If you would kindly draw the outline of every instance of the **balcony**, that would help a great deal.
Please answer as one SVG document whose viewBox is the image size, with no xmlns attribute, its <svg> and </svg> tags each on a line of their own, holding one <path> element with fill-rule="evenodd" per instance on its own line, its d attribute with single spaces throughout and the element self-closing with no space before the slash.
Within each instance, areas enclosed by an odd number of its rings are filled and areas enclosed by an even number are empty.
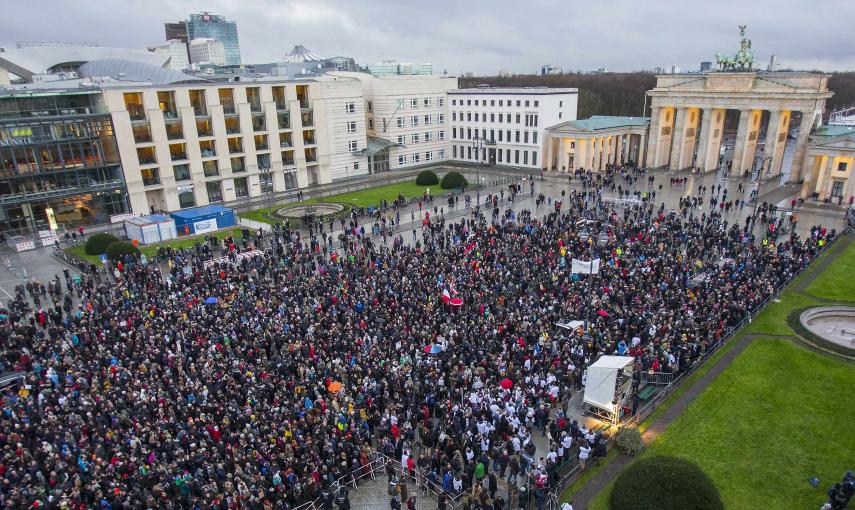
<svg viewBox="0 0 855 510">
<path fill-rule="evenodd" d="M 240 134 L 240 123 L 238 117 L 231 117 L 225 119 L 226 133 L 229 134 Z"/>
<path fill-rule="evenodd" d="M 202 137 L 209 136 L 213 136 L 212 124 L 210 120 L 197 120 L 196 123 L 197 132 L 198 136 Z"/>
<path fill-rule="evenodd" d="M 219 170 L 216 161 L 204 161 L 203 164 L 203 169 L 205 177 L 212 177 L 219 176 Z"/>
<path fill-rule="evenodd" d="M 235 107 L 233 102 L 231 101 L 224 101 L 226 102 L 221 101 L 221 103 L 223 110 L 224 115 L 235 115 L 236 113 Z"/>
<path fill-rule="evenodd" d="M 243 151 L 242 143 L 240 139 L 233 139 L 228 140 L 229 153 L 232 154 L 242 153 Z"/>
<path fill-rule="evenodd" d="M 187 158 L 186 153 L 184 152 L 175 152 L 170 154 L 171 156 L 171 160 L 173 161 L 177 161 L 186 160 Z"/>
<path fill-rule="evenodd" d="M 307 111 L 305 111 L 301 113 L 301 122 L 303 127 L 309 127 L 313 126 L 313 115 L 311 110 Z"/>
<path fill-rule="evenodd" d="M 211 158 L 216 157 L 216 150 L 213 148 L 203 148 L 201 149 L 200 150 L 202 159 L 203 158 Z"/>
<path fill-rule="evenodd" d="M 135 125 L 132 127 L 135 143 L 148 143 L 152 142 L 152 137 L 149 123 L 145 122 L 147 123 Z"/>
<path fill-rule="evenodd" d="M 152 155 L 148 155 L 144 156 L 139 156 L 139 162 L 140 166 L 145 165 L 157 164 L 156 158 Z"/>
<path fill-rule="evenodd" d="M 253 132 L 266 131 L 266 120 L 263 116 L 259 115 L 258 116 L 254 115 L 252 121 Z"/>
<path fill-rule="evenodd" d="M 153 147 L 144 147 L 137 149 L 138 160 L 140 165 L 147 165 L 156 164 L 157 161 Z"/>
<path fill-rule="evenodd" d="M 279 114 L 277 119 L 278 121 L 278 129 L 283 130 L 291 128 L 290 121 L 290 115 L 286 113 L 284 114 Z"/>
<path fill-rule="evenodd" d="M 177 111 L 173 109 L 166 109 L 162 110 L 163 115 L 166 122 L 169 122 L 173 120 L 180 120 L 179 116 Z"/>
<path fill-rule="evenodd" d="M 143 177 L 143 182 L 144 186 L 152 186 L 159 185 L 161 184 L 158 176 L 156 174 L 152 177 Z"/>
<path fill-rule="evenodd" d="M 165 124 L 167 138 L 170 140 L 178 140 L 183 138 L 183 128 L 182 124 L 179 119 L 174 122 Z"/>
<path fill-rule="evenodd" d="M 312 163 L 317 162 L 317 153 L 316 149 L 312 148 L 310 149 L 305 149 L 305 159 L 307 163 Z"/>
<path fill-rule="evenodd" d="M 131 121 L 145 121 L 147 120 L 144 108 L 142 104 L 128 104 L 127 107 Z"/>
<path fill-rule="evenodd" d="M 265 140 L 263 141 L 256 141 L 255 144 L 255 148 L 257 151 L 268 150 L 269 150 L 269 146 L 268 142 Z"/>
</svg>

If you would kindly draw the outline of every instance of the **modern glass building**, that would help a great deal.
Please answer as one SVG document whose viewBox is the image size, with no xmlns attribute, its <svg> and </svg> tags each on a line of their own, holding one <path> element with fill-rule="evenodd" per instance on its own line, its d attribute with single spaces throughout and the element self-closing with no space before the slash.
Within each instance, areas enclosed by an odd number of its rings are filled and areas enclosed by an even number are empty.
<svg viewBox="0 0 855 510">
<path fill-rule="evenodd" d="M 200 38 L 211 38 L 222 42 L 225 50 L 225 61 L 226 65 L 237 65 L 241 64 L 240 48 L 236 23 L 232 21 L 227 21 L 224 16 L 204 12 L 199 14 L 193 14 L 189 15 L 186 23 L 187 37 L 189 41 Z"/>
<path fill-rule="evenodd" d="M 49 229 L 72 229 L 84 225 L 109 222 L 110 216 L 127 212 L 127 193 L 110 115 L 101 103 L 101 93 L 98 89 L 68 90 L 22 90 L 0 89 L 0 230 L 8 234 L 26 234 Z"/>
</svg>

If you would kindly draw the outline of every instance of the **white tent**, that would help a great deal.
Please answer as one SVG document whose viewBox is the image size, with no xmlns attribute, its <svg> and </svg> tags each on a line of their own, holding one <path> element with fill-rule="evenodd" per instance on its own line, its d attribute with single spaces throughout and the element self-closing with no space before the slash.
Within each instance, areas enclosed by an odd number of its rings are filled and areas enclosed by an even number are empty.
<svg viewBox="0 0 855 510">
<path fill-rule="evenodd" d="M 151 216 L 136 217 L 125 220 L 124 225 L 126 234 L 129 239 L 135 240 L 144 245 L 173 239 L 177 237 L 175 221 L 162 215 L 149 215 Z"/>
<path fill-rule="evenodd" d="M 586 382 L 584 393 L 584 404 L 594 413 L 600 415 L 604 414 L 611 419 L 615 418 L 629 393 L 628 388 L 631 382 L 634 361 L 634 357 L 616 356 L 606 356 L 601 357 L 587 369 Z M 617 406 L 613 403 L 617 401 Z"/>
</svg>

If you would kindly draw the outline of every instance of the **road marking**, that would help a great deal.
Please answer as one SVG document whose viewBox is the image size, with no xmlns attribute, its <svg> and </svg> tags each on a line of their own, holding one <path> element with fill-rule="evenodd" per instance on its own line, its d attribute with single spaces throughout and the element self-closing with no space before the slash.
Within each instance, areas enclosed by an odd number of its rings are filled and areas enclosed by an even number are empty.
<svg viewBox="0 0 855 510">
<path fill-rule="evenodd" d="M 0 291 L 1 291 L 10 299 L 12 299 L 14 297 L 6 291 L 1 285 L 0 287 Z"/>
</svg>

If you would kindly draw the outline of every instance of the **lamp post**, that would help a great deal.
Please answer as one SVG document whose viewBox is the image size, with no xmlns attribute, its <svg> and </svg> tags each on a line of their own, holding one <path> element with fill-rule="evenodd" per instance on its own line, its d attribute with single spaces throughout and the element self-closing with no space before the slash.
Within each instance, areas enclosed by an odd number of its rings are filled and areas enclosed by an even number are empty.
<svg viewBox="0 0 855 510">
<path fill-rule="evenodd" d="M 762 184 L 763 170 L 766 165 L 772 161 L 772 156 L 758 156 L 755 161 L 755 167 L 757 159 L 761 162 L 757 169 L 757 174 L 755 182 L 756 190 L 752 215 L 752 233 L 756 222 L 756 215 L 759 202 L 759 198 L 760 188 Z"/>
<path fill-rule="evenodd" d="M 271 194 L 273 186 L 271 167 L 264 166 L 259 168 L 260 175 L 265 176 L 265 180 L 267 183 L 267 212 L 269 216 L 271 213 Z"/>
<path fill-rule="evenodd" d="M 479 156 L 480 153 L 483 149 L 483 139 L 479 137 L 477 131 L 472 141 L 473 150 L 475 154 L 476 166 L 476 205 L 480 208 L 480 187 L 481 183 L 480 178 L 480 168 L 481 162 Z"/>
</svg>

